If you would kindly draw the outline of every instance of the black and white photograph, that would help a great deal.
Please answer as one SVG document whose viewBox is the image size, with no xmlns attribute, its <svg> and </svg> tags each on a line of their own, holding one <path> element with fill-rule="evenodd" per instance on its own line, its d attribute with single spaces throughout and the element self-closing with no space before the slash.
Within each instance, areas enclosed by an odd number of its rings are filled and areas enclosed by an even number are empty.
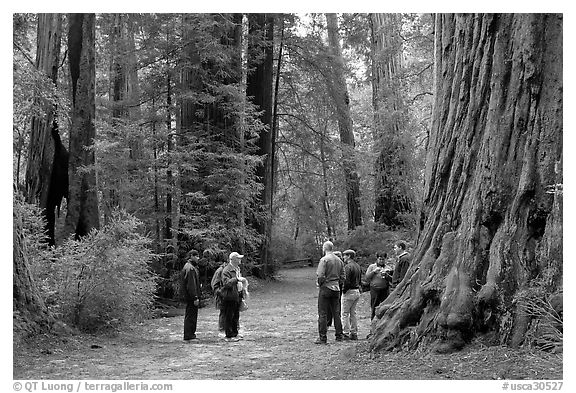
<svg viewBox="0 0 576 393">
<path fill-rule="evenodd" d="M 11 391 L 187 391 L 201 388 L 191 381 L 359 381 L 363 384 L 330 384 L 329 390 L 379 390 L 434 389 L 468 381 L 483 391 L 565 390 L 564 343 L 563 126 L 564 48 L 564 13 L 544 12 L 385 12 L 349 4 L 344 11 L 263 12 L 268 8 L 246 7 L 249 12 L 129 12 L 65 13 L 12 12 L 12 198 L 13 298 Z"/>
</svg>

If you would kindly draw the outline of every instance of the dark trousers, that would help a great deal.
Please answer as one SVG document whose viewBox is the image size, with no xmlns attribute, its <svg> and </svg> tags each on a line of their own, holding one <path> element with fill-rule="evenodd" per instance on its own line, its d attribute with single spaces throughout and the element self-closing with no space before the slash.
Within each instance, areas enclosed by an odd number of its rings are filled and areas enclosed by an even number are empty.
<svg viewBox="0 0 576 393">
<path fill-rule="evenodd" d="M 375 316 L 375 310 L 378 305 L 387 298 L 390 289 L 386 288 L 381 289 L 370 287 L 370 294 L 371 298 L 370 302 L 371 308 L 371 318 L 372 320 Z"/>
<path fill-rule="evenodd" d="M 223 309 L 223 307 L 220 307 L 219 312 L 219 329 L 220 331 L 224 331 L 225 329 L 225 315 Z"/>
<path fill-rule="evenodd" d="M 327 325 L 328 327 L 332 326 L 333 318 L 333 316 L 329 308 L 327 311 Z M 339 300 L 339 304 L 338 306 L 340 309 L 341 305 L 342 292 L 340 292 Z"/>
<path fill-rule="evenodd" d="M 229 338 L 236 337 L 238 334 L 239 319 L 240 311 L 240 301 L 223 301 L 222 306 L 222 311 L 224 315 L 224 328 L 226 337 Z"/>
<path fill-rule="evenodd" d="M 198 307 L 194 305 L 193 300 L 187 303 L 185 312 L 184 323 L 184 340 L 188 340 L 194 338 L 197 326 L 198 312 Z"/>
<path fill-rule="evenodd" d="M 334 291 L 322 286 L 319 291 L 318 302 L 318 325 L 319 335 L 321 340 L 327 340 L 327 315 L 330 310 L 334 320 L 335 332 L 336 337 L 338 338 L 342 337 L 343 333 L 340 311 L 340 291 Z"/>
</svg>

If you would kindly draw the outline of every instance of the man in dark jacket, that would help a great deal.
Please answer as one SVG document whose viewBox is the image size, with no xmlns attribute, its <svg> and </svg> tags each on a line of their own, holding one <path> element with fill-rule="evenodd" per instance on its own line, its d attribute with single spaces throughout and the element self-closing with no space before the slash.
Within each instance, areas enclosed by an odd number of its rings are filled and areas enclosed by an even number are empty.
<svg viewBox="0 0 576 393">
<path fill-rule="evenodd" d="M 201 295 L 201 291 L 198 268 L 197 269 L 198 259 L 198 252 L 195 250 L 191 250 L 187 256 L 187 261 L 183 269 L 184 274 L 185 292 L 186 308 L 184 322 L 184 337 L 185 343 L 197 339 L 196 334 L 198 311 Z"/>
<path fill-rule="evenodd" d="M 392 278 L 392 288 L 394 289 L 403 279 L 407 271 L 410 264 L 410 255 L 407 251 L 407 247 L 406 242 L 400 240 L 395 243 L 394 248 L 395 254 L 396 252 L 397 259 Z"/>
<path fill-rule="evenodd" d="M 342 292 L 342 308 L 341 308 L 344 339 L 356 340 L 358 339 L 357 335 L 358 329 L 356 313 L 356 307 L 360 298 L 360 285 L 362 273 L 360 266 L 354 261 L 355 251 L 351 250 L 347 250 L 343 252 L 345 265 L 345 279 Z"/>
</svg>

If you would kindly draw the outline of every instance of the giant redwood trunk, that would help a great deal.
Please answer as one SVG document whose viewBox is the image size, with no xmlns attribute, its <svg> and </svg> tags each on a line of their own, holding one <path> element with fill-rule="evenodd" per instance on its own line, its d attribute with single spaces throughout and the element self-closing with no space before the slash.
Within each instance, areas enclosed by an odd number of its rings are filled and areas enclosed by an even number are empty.
<svg viewBox="0 0 576 393">
<path fill-rule="evenodd" d="M 55 240 L 54 228 L 55 224 L 55 209 L 59 209 L 62 198 L 67 196 L 68 190 L 68 153 L 61 140 L 55 113 L 56 108 L 51 104 L 46 104 L 44 110 L 44 117 L 36 116 L 32 117 L 28 158 L 26 170 L 26 196 L 27 202 L 36 204 L 42 208 L 47 224 L 48 243 L 54 246 Z M 44 73 L 56 85 L 58 77 L 58 68 L 60 64 L 60 53 L 62 30 L 62 14 L 38 14 L 36 67 Z"/>
<path fill-rule="evenodd" d="M 349 106 L 350 102 L 344 72 L 345 68 L 340 46 L 340 36 L 338 32 L 338 26 L 337 15 L 333 13 L 327 13 L 326 15 L 331 64 L 332 75 L 327 81 L 336 109 L 336 113 L 338 120 L 340 139 L 342 147 L 342 162 L 346 187 L 347 208 L 348 216 L 348 229 L 352 230 L 358 226 L 362 225 L 362 217 L 360 203 L 360 198 L 359 179 L 355 159 L 355 145 L 352 120 Z"/>
<path fill-rule="evenodd" d="M 69 153 L 69 195 L 65 225 L 66 234 L 74 233 L 77 238 L 84 236 L 93 228 L 99 229 L 99 216 L 95 169 L 89 167 L 95 164 L 95 157 L 93 147 L 94 139 L 96 134 L 95 125 L 95 14 L 69 14 L 68 51 L 72 89 L 72 122 L 70 130 Z"/>
<path fill-rule="evenodd" d="M 270 14 L 249 14 L 248 18 L 249 24 L 249 32 L 252 37 L 248 45 L 248 65 L 249 69 L 247 77 L 246 94 L 258 108 L 262 113 L 259 118 L 267 128 L 261 131 L 258 140 L 258 150 L 257 155 L 263 157 L 263 163 L 256 168 L 256 174 L 263 186 L 260 199 L 265 212 L 263 220 L 256 225 L 258 232 L 262 236 L 263 240 L 260 250 L 260 263 L 264 265 L 265 273 L 271 273 L 270 256 L 270 244 L 272 221 L 272 213 L 271 209 L 273 197 L 273 167 L 274 163 L 273 156 L 273 104 L 273 45 L 274 17 Z"/>
<path fill-rule="evenodd" d="M 401 75 L 402 61 L 401 14 L 384 14 L 376 13 L 370 15 L 371 35 L 372 86 L 373 92 L 374 126 L 374 152 L 377 158 L 374 164 L 375 182 L 375 221 L 391 226 L 400 225 L 399 214 L 410 211 L 410 204 L 407 167 L 409 163 L 410 150 L 407 145 L 408 139 L 401 134 L 407 132 L 407 123 L 406 106 L 402 97 L 402 90 Z"/>
<path fill-rule="evenodd" d="M 438 351 L 448 351 L 460 348 L 482 333 L 496 344 L 521 345 L 532 319 L 522 306 L 526 293 L 557 294 L 562 292 L 562 148 L 562 44 L 562 15 L 516 14 L 438 15 L 436 19 L 435 60 L 435 98 L 433 122 L 426 161 L 424 198 L 419 233 L 411 264 L 404 279 L 378 308 L 372 327 L 371 349 L 378 350 L 406 345 L 433 344 Z"/>
</svg>

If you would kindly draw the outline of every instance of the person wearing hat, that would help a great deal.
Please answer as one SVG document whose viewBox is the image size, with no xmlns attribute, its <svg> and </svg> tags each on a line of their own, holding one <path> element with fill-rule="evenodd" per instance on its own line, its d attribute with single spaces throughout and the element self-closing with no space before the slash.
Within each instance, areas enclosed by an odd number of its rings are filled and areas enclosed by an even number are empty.
<svg viewBox="0 0 576 393">
<path fill-rule="evenodd" d="M 360 266 L 354 261 L 355 255 L 355 251 L 348 249 L 343 252 L 343 256 L 345 265 L 345 278 L 342 290 L 342 301 L 341 310 L 344 339 L 357 340 L 358 329 L 356 311 L 356 307 L 360 298 L 360 285 L 362 273 Z"/>
<path fill-rule="evenodd" d="M 240 306 L 242 298 L 242 291 L 248 284 L 246 278 L 242 277 L 240 271 L 240 265 L 244 256 L 235 251 L 229 254 L 229 262 L 224 268 L 222 272 L 222 309 L 224 316 L 224 323 L 225 339 L 228 341 L 238 341 L 239 337 L 238 328 L 239 324 Z"/>
<path fill-rule="evenodd" d="M 186 306 L 184 321 L 184 341 L 187 342 L 197 339 L 196 334 L 198 312 L 201 295 L 201 290 L 199 277 L 199 273 L 197 268 L 198 260 L 198 252 L 195 250 L 190 250 L 187 255 L 187 261 L 183 268 L 185 289 L 184 294 L 185 294 Z"/>
</svg>

